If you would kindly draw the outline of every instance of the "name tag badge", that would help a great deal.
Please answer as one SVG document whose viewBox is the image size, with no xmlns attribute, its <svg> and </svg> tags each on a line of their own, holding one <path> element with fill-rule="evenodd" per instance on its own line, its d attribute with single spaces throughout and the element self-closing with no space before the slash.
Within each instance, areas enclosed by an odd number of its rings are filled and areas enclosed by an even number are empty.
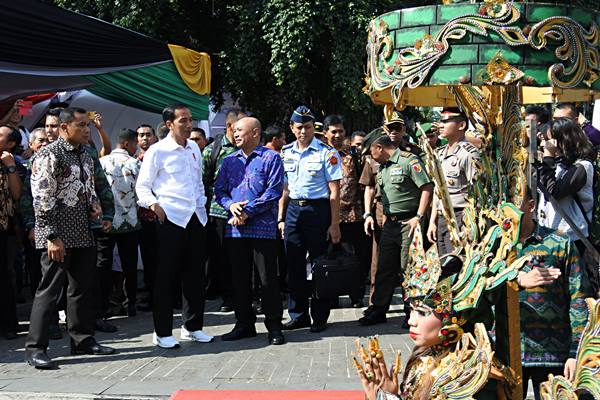
<svg viewBox="0 0 600 400">
<path fill-rule="evenodd" d="M 307 164 L 307 171 L 315 171 L 313 172 L 319 171 L 322 167 L 322 163 L 320 162 L 310 162 L 308 163 Z"/>
<path fill-rule="evenodd" d="M 285 161 L 284 164 L 284 168 L 285 172 L 294 172 L 296 168 L 295 162 L 293 161 Z"/>
<path fill-rule="evenodd" d="M 403 171 L 402 167 L 398 167 L 400 168 L 395 168 L 390 170 L 390 176 L 395 176 L 402 175 Z"/>
</svg>

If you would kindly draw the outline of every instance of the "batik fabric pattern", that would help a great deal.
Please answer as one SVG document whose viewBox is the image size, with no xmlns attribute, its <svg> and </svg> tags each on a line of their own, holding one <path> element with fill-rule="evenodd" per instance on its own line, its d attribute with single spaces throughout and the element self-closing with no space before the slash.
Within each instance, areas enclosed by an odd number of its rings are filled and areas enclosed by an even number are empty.
<svg viewBox="0 0 600 400">
<path fill-rule="evenodd" d="M 138 212 L 137 199 L 135 191 L 135 186 L 140 166 L 140 162 L 128 154 L 126 150 L 122 149 L 115 149 L 108 155 L 99 159 L 105 173 L 113 194 L 115 207 L 115 214 L 113 220 L 111 233 L 122 233 L 129 232 L 141 229 L 141 224 L 138 218 Z"/>
<path fill-rule="evenodd" d="M 561 269 L 561 276 L 549 285 L 520 290 L 520 308 L 522 363 L 524 367 L 562 367 L 567 358 L 574 358 L 588 315 L 585 299 L 590 293 L 590 285 L 582 267 L 581 259 L 573 242 L 566 237 L 559 235 L 553 230 L 539 225 L 534 234 L 524 242 L 517 245 L 517 258 L 526 255 L 541 257 L 543 264 L 538 267 L 553 267 Z M 531 265 L 523 266 L 524 273 L 532 269 Z"/>
<path fill-rule="evenodd" d="M 36 249 L 46 249 L 48 235 L 53 234 L 58 236 L 64 243 L 66 248 L 81 248 L 94 246 L 95 242 L 88 222 L 91 209 L 93 205 L 99 205 L 99 200 L 96 194 L 93 177 L 94 163 L 90 155 L 81 147 L 76 147 L 61 138 L 39 151 L 33 163 L 31 178 L 31 186 L 36 223 L 35 236 Z"/>
</svg>

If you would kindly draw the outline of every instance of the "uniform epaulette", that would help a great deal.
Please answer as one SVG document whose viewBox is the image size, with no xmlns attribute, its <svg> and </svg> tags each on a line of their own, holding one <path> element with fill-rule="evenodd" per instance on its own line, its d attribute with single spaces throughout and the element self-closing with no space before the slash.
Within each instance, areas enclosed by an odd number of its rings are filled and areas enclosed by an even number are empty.
<svg viewBox="0 0 600 400">
<path fill-rule="evenodd" d="M 324 146 L 326 148 L 331 149 L 332 147 L 332 146 L 324 142 L 319 140 L 320 145 Z"/>
<path fill-rule="evenodd" d="M 293 145 L 293 141 L 292 143 L 284 145 L 282 148 L 282 150 L 285 150 L 291 148 Z"/>
<path fill-rule="evenodd" d="M 474 154 L 480 155 L 479 154 L 479 149 L 475 146 L 469 142 L 465 141 L 466 142 L 461 142 L 462 147 L 466 150 Z"/>
<path fill-rule="evenodd" d="M 401 150 L 400 153 L 401 156 L 404 157 L 409 158 L 414 155 L 412 152 L 408 151 Z"/>
</svg>

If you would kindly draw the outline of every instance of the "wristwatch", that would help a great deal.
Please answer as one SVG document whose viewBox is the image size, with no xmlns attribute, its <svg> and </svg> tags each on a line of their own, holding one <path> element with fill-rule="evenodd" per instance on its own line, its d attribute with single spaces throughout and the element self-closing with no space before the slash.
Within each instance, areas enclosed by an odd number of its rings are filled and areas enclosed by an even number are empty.
<svg viewBox="0 0 600 400">
<path fill-rule="evenodd" d="M 46 236 L 47 241 L 51 241 L 51 242 L 59 238 L 58 237 L 55 233 L 51 233 Z"/>
<path fill-rule="evenodd" d="M 10 174 L 11 173 L 15 173 L 17 170 L 16 166 L 8 166 L 10 167 L 6 167 L 6 171 Z"/>
<path fill-rule="evenodd" d="M 363 215 L 363 219 L 365 219 L 369 217 L 372 217 L 372 214 L 369 212 L 365 212 Z"/>
<path fill-rule="evenodd" d="M 416 218 L 417 216 L 419 220 L 422 220 L 425 216 L 421 214 L 417 213 L 416 216 Z"/>
</svg>

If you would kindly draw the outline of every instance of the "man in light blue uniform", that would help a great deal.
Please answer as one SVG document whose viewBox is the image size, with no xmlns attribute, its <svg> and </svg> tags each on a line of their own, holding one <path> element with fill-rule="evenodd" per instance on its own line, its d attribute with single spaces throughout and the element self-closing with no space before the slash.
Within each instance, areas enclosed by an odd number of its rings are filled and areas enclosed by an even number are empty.
<svg viewBox="0 0 600 400">
<path fill-rule="evenodd" d="M 330 308 L 330 299 L 312 299 L 310 309 L 312 324 L 309 315 L 309 299 L 312 293 L 311 282 L 307 281 L 306 260 L 307 251 L 311 261 L 325 253 L 329 242 L 339 243 L 341 237 L 339 225 L 340 189 L 340 181 L 342 177 L 341 158 L 335 149 L 315 138 L 314 116 L 306 106 L 299 106 L 290 117 L 290 127 L 297 140 L 283 147 L 282 154 L 285 172 L 285 187 L 279 206 L 278 227 L 285 241 L 288 267 L 288 284 L 290 292 L 288 310 L 291 320 L 282 327 L 288 330 L 310 327 L 311 332 L 320 332 L 326 329 Z"/>
</svg>

